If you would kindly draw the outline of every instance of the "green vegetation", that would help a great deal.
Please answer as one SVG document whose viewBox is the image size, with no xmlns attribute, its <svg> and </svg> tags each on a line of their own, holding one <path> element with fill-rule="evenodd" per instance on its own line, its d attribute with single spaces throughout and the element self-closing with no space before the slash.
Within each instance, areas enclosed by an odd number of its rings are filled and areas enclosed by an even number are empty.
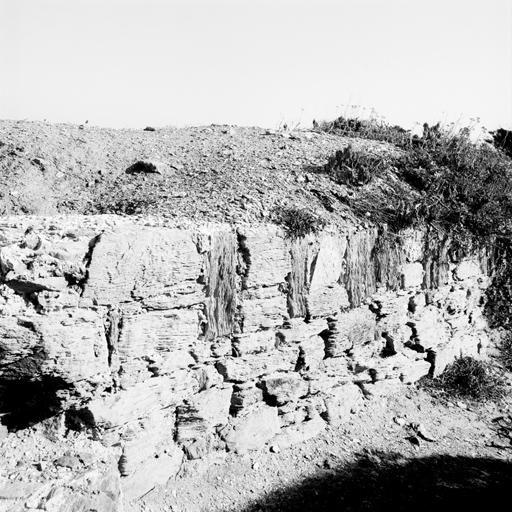
<svg viewBox="0 0 512 512">
<path fill-rule="evenodd" d="M 444 393 L 449 397 L 456 399 L 469 399 L 478 402 L 482 402 L 491 400 L 498 401 L 505 396 L 505 384 L 497 371 L 489 362 L 475 359 L 469 356 L 465 356 L 457 359 L 445 369 L 441 376 L 434 378 L 427 377 L 422 380 L 423 386 L 435 392 L 440 391 Z"/>
</svg>

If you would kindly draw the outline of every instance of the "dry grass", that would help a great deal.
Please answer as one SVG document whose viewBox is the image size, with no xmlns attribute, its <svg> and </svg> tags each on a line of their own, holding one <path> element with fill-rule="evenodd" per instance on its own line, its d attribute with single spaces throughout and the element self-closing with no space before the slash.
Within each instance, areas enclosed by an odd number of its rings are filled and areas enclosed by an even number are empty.
<svg viewBox="0 0 512 512">
<path fill-rule="evenodd" d="M 339 118 L 331 123 L 323 123 L 320 128 L 332 133 L 393 143 L 402 150 L 402 156 L 384 160 L 368 155 L 355 154 L 351 148 L 336 152 L 325 167 L 325 171 L 335 182 L 356 188 L 357 193 L 351 200 L 347 201 L 356 214 L 364 215 L 379 224 L 387 224 L 394 230 L 421 224 L 433 225 L 437 228 L 466 235 L 512 237 L 512 159 L 489 145 L 478 145 L 470 141 L 468 129 L 457 132 L 443 130 L 438 124 L 431 127 L 425 124 L 422 138 L 413 138 L 402 128 L 388 125 L 382 121 L 376 122 L 354 119 Z M 378 189 L 373 182 L 379 177 L 384 177 Z"/>
<path fill-rule="evenodd" d="M 469 399 L 477 402 L 494 401 L 499 401 L 505 396 L 506 390 L 505 385 L 497 370 L 489 362 L 475 359 L 469 356 L 457 358 L 451 365 L 449 365 L 439 377 L 433 379 L 429 378 L 423 380 L 423 385 L 428 389 L 440 391 L 453 398 Z"/>
<path fill-rule="evenodd" d="M 323 229 L 326 223 L 325 220 L 306 209 L 295 207 L 279 207 L 274 210 L 273 215 L 275 221 L 281 225 L 289 238 L 299 238 L 307 235 L 317 233 Z"/>
</svg>

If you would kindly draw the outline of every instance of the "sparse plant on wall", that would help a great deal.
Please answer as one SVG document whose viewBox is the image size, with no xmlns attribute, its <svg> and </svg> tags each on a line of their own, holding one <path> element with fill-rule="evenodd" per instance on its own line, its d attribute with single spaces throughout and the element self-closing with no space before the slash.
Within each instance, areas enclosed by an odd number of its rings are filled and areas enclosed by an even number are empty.
<svg viewBox="0 0 512 512">
<path fill-rule="evenodd" d="M 325 220 L 306 209 L 295 207 L 277 207 L 274 211 L 274 217 L 278 224 L 282 225 L 288 237 L 293 238 L 299 238 L 311 234 L 317 233 L 323 229 L 326 223 Z"/>
</svg>

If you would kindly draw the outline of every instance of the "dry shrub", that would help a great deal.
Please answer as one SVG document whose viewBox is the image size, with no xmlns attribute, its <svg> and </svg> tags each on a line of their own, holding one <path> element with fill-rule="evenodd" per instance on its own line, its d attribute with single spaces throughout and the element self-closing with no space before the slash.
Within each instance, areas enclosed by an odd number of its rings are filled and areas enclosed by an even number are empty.
<svg viewBox="0 0 512 512">
<path fill-rule="evenodd" d="M 457 133 L 446 131 L 438 124 L 431 127 L 425 123 L 422 138 L 411 138 L 405 130 L 379 122 L 340 118 L 331 123 L 324 123 L 321 128 L 341 135 L 388 142 L 397 145 L 403 152 L 402 156 L 386 161 L 372 155 L 364 156 L 353 152 L 350 147 L 333 155 L 324 169 L 334 182 L 348 186 L 357 187 L 357 193 L 348 204 L 358 213 L 369 216 L 377 223 L 385 223 L 398 229 L 420 223 L 434 226 L 451 232 L 455 230 L 463 235 L 512 237 L 512 159 L 489 145 L 477 145 L 470 140 L 470 129 L 463 129 Z M 373 177 L 385 175 L 385 169 L 389 173 L 388 186 L 381 191 L 375 190 L 371 184 Z"/>
<path fill-rule="evenodd" d="M 435 390 L 441 391 L 454 398 L 460 398 L 473 400 L 477 402 L 494 401 L 498 401 L 504 397 L 505 393 L 505 385 L 501 377 L 489 362 L 476 359 L 470 356 L 464 356 L 457 359 L 450 365 L 445 370 L 439 377 L 432 379 L 428 379 L 424 381 L 425 387 Z"/>
<path fill-rule="evenodd" d="M 512 332 L 508 331 L 503 337 L 498 345 L 498 354 L 497 356 L 499 361 L 504 367 L 507 371 L 512 372 Z"/>
<path fill-rule="evenodd" d="M 309 234 L 316 234 L 324 228 L 326 223 L 325 220 L 306 209 L 295 207 L 279 207 L 274 210 L 274 218 L 278 224 L 282 225 L 286 233 L 289 238 L 298 238 L 303 237 Z"/>
</svg>

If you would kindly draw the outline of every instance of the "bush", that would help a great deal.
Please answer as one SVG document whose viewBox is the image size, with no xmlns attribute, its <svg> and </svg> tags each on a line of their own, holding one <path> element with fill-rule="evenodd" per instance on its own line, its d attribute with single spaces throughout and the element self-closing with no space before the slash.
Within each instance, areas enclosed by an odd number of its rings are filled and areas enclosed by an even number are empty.
<svg viewBox="0 0 512 512">
<path fill-rule="evenodd" d="M 314 234 L 320 231 L 324 228 L 326 223 L 325 220 L 315 215 L 308 210 L 295 207 L 283 208 L 285 207 L 279 207 L 274 212 L 275 220 L 285 228 L 286 233 L 289 238 L 298 238 L 303 237 L 309 234 Z"/>
<path fill-rule="evenodd" d="M 341 116 L 331 122 L 322 122 L 319 126 L 319 130 L 342 136 L 360 138 L 372 140 L 386 141 L 401 146 L 409 142 L 410 138 L 408 132 L 400 126 L 393 126 L 380 119 L 375 116 L 374 111 L 369 119 L 349 118 Z"/>
<path fill-rule="evenodd" d="M 427 388 L 443 391 L 451 397 L 469 399 L 479 402 L 494 400 L 499 400 L 505 396 L 505 384 L 494 368 L 487 362 L 475 359 L 469 356 L 465 356 L 457 359 L 445 369 L 441 376 L 425 382 Z"/>
<path fill-rule="evenodd" d="M 344 148 L 344 149 L 337 151 L 334 156 L 330 158 L 324 168 L 325 172 L 338 184 L 357 186 L 361 186 L 370 182 L 374 176 L 378 175 L 380 171 L 384 170 L 386 164 L 383 159 L 366 153 L 360 153 L 353 151 L 351 144 Z"/>
<path fill-rule="evenodd" d="M 490 132 L 493 137 L 493 143 L 495 147 L 504 152 L 508 157 L 512 158 L 512 131 L 501 128 L 494 132 Z"/>
<path fill-rule="evenodd" d="M 512 160 L 503 153 L 487 145 L 478 145 L 470 141 L 470 129 L 464 129 L 457 133 L 444 130 L 439 124 L 431 126 L 425 123 L 423 127 L 423 137 L 414 139 L 404 130 L 379 122 L 340 118 L 329 124 L 324 123 L 320 128 L 342 135 L 389 142 L 402 149 L 402 155 L 388 162 L 379 157 L 357 155 L 349 148 L 336 152 L 325 167 L 325 171 L 334 182 L 352 186 L 360 186 L 357 196 L 347 201 L 356 214 L 369 216 L 377 223 L 386 223 L 392 228 L 400 229 L 406 226 L 422 223 L 460 234 L 462 238 L 468 235 L 512 237 Z M 369 183 L 374 175 L 383 174 L 384 170 L 395 175 L 386 181 L 386 187 L 380 191 L 375 189 L 369 190 L 361 186 Z"/>
<path fill-rule="evenodd" d="M 507 371 L 512 372 L 512 332 L 508 331 L 504 336 L 498 345 L 498 359 Z"/>
</svg>

